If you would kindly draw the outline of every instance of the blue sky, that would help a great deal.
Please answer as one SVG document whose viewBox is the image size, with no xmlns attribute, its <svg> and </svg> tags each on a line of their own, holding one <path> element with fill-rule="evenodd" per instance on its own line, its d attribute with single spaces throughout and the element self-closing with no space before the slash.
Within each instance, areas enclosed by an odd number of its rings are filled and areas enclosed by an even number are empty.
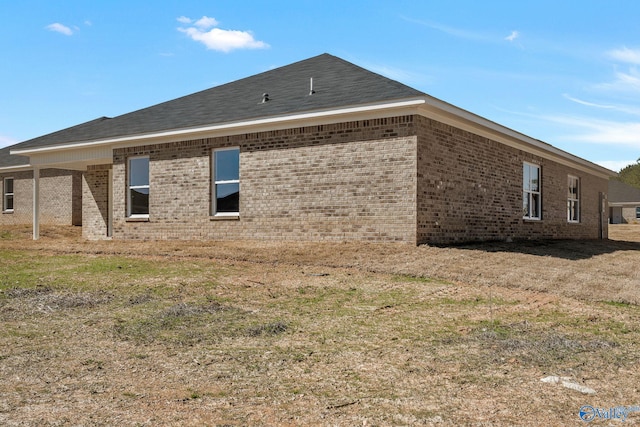
<svg viewBox="0 0 640 427">
<path fill-rule="evenodd" d="M 636 0 L 529 1 L 425 0 L 406 1 L 314 0 L 278 1 L 184 0 L 176 1 L 0 0 L 0 56 L 0 147 L 26 140 L 102 116 L 115 116 L 327 52 L 394 79 L 481 116 L 617 171 L 640 158 L 640 2 Z"/>
</svg>

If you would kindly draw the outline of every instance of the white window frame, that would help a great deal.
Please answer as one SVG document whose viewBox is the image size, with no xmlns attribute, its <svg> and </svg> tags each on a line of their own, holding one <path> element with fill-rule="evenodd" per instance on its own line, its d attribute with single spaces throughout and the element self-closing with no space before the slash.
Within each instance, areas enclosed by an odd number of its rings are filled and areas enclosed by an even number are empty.
<svg viewBox="0 0 640 427">
<path fill-rule="evenodd" d="M 150 190 L 150 161 L 149 156 L 135 156 L 127 158 L 127 218 L 149 218 L 149 213 L 145 214 L 132 214 L 132 197 L 131 190 L 140 189 L 146 189 Z M 133 186 L 130 184 L 131 174 L 131 161 L 137 159 L 147 159 L 149 166 L 149 175 L 147 178 L 147 185 L 137 185 Z M 148 209 L 150 212 L 150 203 Z"/>
<path fill-rule="evenodd" d="M 580 180 L 578 176 L 568 175 L 568 188 L 567 211 L 567 219 L 569 223 L 580 223 Z M 574 210 L 576 214 L 574 219 L 572 213 Z M 571 190 L 575 187 L 575 193 Z"/>
<path fill-rule="evenodd" d="M 522 187 L 523 191 L 523 219 L 528 220 L 542 220 L 542 170 L 541 165 L 525 162 L 523 162 L 523 183 Z M 524 174 L 525 168 L 534 168 L 538 170 L 538 190 L 536 191 L 530 190 L 531 182 L 525 183 L 524 180 Z M 536 195 L 538 200 L 537 211 L 531 216 L 531 212 L 527 213 L 524 209 L 524 200 L 527 196 L 529 207 L 533 206 L 533 201 Z M 528 185 L 530 189 L 526 189 Z"/>
<path fill-rule="evenodd" d="M 212 150 L 211 157 L 211 197 L 212 195 L 211 204 L 211 215 L 215 217 L 219 217 L 238 218 L 240 214 L 238 206 L 238 212 L 217 212 L 217 186 L 223 184 L 236 184 L 240 185 L 240 175 L 239 164 L 238 167 L 238 180 L 216 180 L 216 170 L 215 166 L 216 162 L 216 153 L 227 151 L 237 151 L 240 155 L 240 151 L 239 147 L 226 147 Z"/>
<path fill-rule="evenodd" d="M 4 177 L 3 180 L 3 185 L 2 189 L 3 195 L 3 202 L 2 204 L 3 212 L 10 213 L 14 212 L 15 204 L 15 195 L 14 197 L 15 189 L 15 181 L 13 177 Z M 7 190 L 7 180 L 12 182 L 13 191 L 10 194 Z M 12 199 L 12 208 L 7 208 L 9 195 Z"/>
</svg>

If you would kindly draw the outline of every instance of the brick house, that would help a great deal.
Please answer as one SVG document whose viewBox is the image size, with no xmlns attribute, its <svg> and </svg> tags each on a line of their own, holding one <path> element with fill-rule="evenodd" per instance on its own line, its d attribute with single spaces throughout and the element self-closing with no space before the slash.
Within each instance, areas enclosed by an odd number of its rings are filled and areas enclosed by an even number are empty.
<svg viewBox="0 0 640 427">
<path fill-rule="evenodd" d="M 39 189 L 44 196 L 40 200 L 40 209 L 39 222 L 45 224 L 82 225 L 82 172 L 55 168 L 45 168 L 39 171 Z M 0 225 L 10 225 L 31 224 L 33 220 L 34 192 L 34 168 L 30 165 L 28 157 L 10 155 L 10 150 L 20 145 L 0 149 L 0 189 L 2 193 L 2 211 L 0 217 Z"/>
<path fill-rule="evenodd" d="M 612 178 L 609 183 L 609 194 L 610 222 L 613 224 L 623 224 L 621 223 L 633 224 L 640 223 L 640 189 L 634 187 Z"/>
<path fill-rule="evenodd" d="M 58 193 L 44 185 L 52 170 L 82 180 L 81 204 L 83 235 L 89 239 L 245 239 L 398 241 L 412 244 L 496 240 L 556 238 L 607 238 L 606 198 L 611 171 L 331 55 L 325 54 L 114 118 L 101 118 L 9 147 L 0 160 L 0 177 L 5 182 L 4 197 L 14 208 L 0 217 L 0 224 L 35 218 L 34 235 Z M 7 157 L 22 159 L 20 174 L 11 170 Z M 33 204 L 32 214 L 18 216 L 18 206 Z M 75 199 L 75 187 L 68 191 Z"/>
</svg>

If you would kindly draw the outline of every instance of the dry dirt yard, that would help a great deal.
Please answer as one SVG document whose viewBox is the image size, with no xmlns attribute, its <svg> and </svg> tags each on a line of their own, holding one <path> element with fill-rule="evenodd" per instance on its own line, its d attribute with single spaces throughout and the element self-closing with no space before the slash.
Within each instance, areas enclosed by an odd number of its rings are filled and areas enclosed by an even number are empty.
<svg viewBox="0 0 640 427">
<path fill-rule="evenodd" d="M 42 240 L 31 242 L 29 228 L 16 227 L 0 231 L 0 426 L 244 426 L 585 425 L 578 414 L 582 407 L 628 409 L 625 421 L 596 416 L 588 425 L 640 425 L 640 381 L 640 226 L 611 226 L 609 241 L 488 243 L 453 247 L 411 246 L 394 244 L 233 242 L 83 242 L 76 228 L 44 228 Z M 558 381 L 542 382 L 541 378 L 558 377 Z"/>
</svg>

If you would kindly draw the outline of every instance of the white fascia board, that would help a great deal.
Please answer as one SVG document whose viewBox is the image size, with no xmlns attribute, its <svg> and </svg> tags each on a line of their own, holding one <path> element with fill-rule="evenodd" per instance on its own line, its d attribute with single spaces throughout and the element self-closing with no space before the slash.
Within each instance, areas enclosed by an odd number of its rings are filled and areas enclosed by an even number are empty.
<svg viewBox="0 0 640 427">
<path fill-rule="evenodd" d="M 523 134 L 440 100 L 427 95 L 425 105 L 420 108 L 422 115 L 496 141 L 501 143 L 565 165 L 604 178 L 608 178 L 619 174 L 608 169 L 557 148 L 549 144 Z"/>
<path fill-rule="evenodd" d="M 33 166 L 61 168 L 70 169 L 85 170 L 87 165 L 92 164 L 110 164 L 113 156 L 111 147 L 107 146 L 95 146 L 76 150 L 62 150 L 32 153 L 30 156 L 30 161 Z"/>
<path fill-rule="evenodd" d="M 108 145 L 115 147 L 131 146 L 140 144 L 159 143 L 184 139 L 198 138 L 254 132 L 266 131 L 280 129 L 294 123 L 298 126 L 305 126 L 317 124 L 334 122 L 336 117 L 340 117 L 353 120 L 359 117 L 366 118 L 387 117 L 390 110 L 399 115 L 406 114 L 416 114 L 416 107 L 425 103 L 424 97 L 415 98 L 386 103 L 350 107 L 346 108 L 280 116 L 200 127 L 166 131 L 148 134 L 134 135 L 91 141 L 85 141 L 59 145 L 18 150 L 11 150 L 11 154 L 29 155 L 64 150 L 76 150 Z"/>
<path fill-rule="evenodd" d="M 31 155 L 70 150 L 83 150 L 103 147 L 116 148 L 157 143 L 162 143 L 180 140 L 232 135 L 253 132 L 269 131 L 290 127 L 297 127 L 327 124 L 337 121 L 384 118 L 390 115 L 404 115 L 419 114 L 491 139 L 504 144 L 604 178 L 617 175 L 615 172 L 559 149 L 551 145 L 518 132 L 428 95 L 390 102 L 347 107 L 343 108 L 280 116 L 184 129 L 175 130 L 90 141 L 86 141 L 45 147 L 17 150 L 11 150 L 11 154 Z"/>
<path fill-rule="evenodd" d="M 611 207 L 635 207 L 640 206 L 640 200 L 636 201 L 638 202 L 627 201 L 619 202 L 613 202 L 609 201 L 608 204 Z"/>
<path fill-rule="evenodd" d="M 33 169 L 33 166 L 29 164 L 25 165 L 12 166 L 4 167 L 0 167 L 0 173 L 8 173 L 25 171 L 29 171 Z"/>
</svg>

